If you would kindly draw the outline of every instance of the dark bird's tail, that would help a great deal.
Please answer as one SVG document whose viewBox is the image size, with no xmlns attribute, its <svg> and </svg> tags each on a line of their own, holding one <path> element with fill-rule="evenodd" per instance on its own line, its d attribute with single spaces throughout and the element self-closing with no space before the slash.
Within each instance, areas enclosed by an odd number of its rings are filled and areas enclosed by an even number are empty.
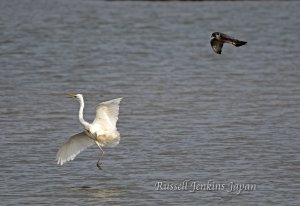
<svg viewBox="0 0 300 206">
<path fill-rule="evenodd" d="M 234 46 L 238 47 L 243 45 L 247 44 L 247 42 L 238 40 L 235 40 L 234 42 Z"/>
</svg>

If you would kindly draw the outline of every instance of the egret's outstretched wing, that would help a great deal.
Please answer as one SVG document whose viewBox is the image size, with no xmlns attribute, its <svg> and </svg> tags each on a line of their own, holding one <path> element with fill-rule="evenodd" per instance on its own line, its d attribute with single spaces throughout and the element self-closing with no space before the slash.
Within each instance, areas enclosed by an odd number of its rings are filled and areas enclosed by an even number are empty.
<svg viewBox="0 0 300 206">
<path fill-rule="evenodd" d="M 216 52 L 214 53 L 221 54 L 222 52 L 223 43 L 215 38 L 213 38 L 210 42 L 212 49 Z"/>
<path fill-rule="evenodd" d="M 66 162 L 72 160 L 82 151 L 88 147 L 96 143 L 93 140 L 84 133 L 86 132 L 82 132 L 72 136 L 62 145 L 61 146 L 56 155 L 57 164 L 63 165 Z"/>
<path fill-rule="evenodd" d="M 100 103 L 96 108 L 96 116 L 92 124 L 94 126 L 100 127 L 103 131 L 109 131 L 116 130 L 116 124 L 118 119 L 119 111 L 119 105 L 122 99 L 123 98 L 117 98 L 119 99 L 115 99 L 108 101 Z"/>
</svg>

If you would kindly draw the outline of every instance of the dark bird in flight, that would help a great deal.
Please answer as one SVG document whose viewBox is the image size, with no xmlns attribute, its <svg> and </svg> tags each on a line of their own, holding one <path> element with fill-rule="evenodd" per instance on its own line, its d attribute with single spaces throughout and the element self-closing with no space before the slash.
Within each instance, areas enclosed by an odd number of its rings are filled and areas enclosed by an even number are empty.
<svg viewBox="0 0 300 206">
<path fill-rule="evenodd" d="M 216 32 L 212 33 L 211 37 L 213 37 L 210 42 L 211 46 L 215 53 L 220 54 L 221 54 L 223 45 L 224 43 L 228 43 L 233 45 L 237 47 L 241 46 L 246 44 L 248 42 L 238 40 L 223 33 L 219 32 Z"/>
</svg>

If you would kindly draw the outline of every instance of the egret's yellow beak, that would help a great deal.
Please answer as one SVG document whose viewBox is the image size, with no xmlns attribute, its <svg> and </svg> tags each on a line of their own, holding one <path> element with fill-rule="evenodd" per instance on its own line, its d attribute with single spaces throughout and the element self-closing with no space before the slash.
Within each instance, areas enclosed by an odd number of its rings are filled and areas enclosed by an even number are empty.
<svg viewBox="0 0 300 206">
<path fill-rule="evenodd" d="M 65 95 L 67 96 L 65 97 L 70 98 L 74 98 L 76 94 L 74 93 L 69 93 Z"/>
</svg>

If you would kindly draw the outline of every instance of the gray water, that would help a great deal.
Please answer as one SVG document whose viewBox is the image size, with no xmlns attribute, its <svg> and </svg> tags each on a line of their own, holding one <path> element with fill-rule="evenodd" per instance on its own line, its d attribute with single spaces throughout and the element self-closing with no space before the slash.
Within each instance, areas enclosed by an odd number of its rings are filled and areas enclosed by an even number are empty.
<svg viewBox="0 0 300 206">
<path fill-rule="evenodd" d="M 300 173 L 300 127 L 300 59 L 300 20 L 300 2 L 109 2 L 69 0 L 55 1 L 36 0 L 18 1 L 1 0 L 0 5 L 0 102 L 1 142 L 0 193 L 1 205 L 209 205 L 299 205 Z M 62 166 L 56 165 L 55 158 L 58 147 L 72 135 L 82 131 L 78 118 L 78 102 L 63 97 L 66 92 L 83 93 L 86 101 L 85 118 L 89 121 L 93 120 L 97 103 L 122 96 L 118 128 L 123 138 L 117 147 L 106 149 L 102 172 L 96 168 L 99 151 L 96 146 L 87 149 L 74 160 Z M 249 43 L 245 46 L 237 48 L 229 45 L 224 46 L 222 55 L 215 54 L 210 47 L 210 34 L 219 30 Z M 227 185 L 231 182 L 239 184 L 251 184 L 256 186 L 252 191 L 230 192 L 224 189 L 208 191 L 204 189 L 191 193 L 193 181 L 203 184 L 210 182 Z M 189 180 L 188 190 L 180 191 L 163 190 L 156 187 L 157 182 L 176 185 L 185 180 Z"/>
</svg>

